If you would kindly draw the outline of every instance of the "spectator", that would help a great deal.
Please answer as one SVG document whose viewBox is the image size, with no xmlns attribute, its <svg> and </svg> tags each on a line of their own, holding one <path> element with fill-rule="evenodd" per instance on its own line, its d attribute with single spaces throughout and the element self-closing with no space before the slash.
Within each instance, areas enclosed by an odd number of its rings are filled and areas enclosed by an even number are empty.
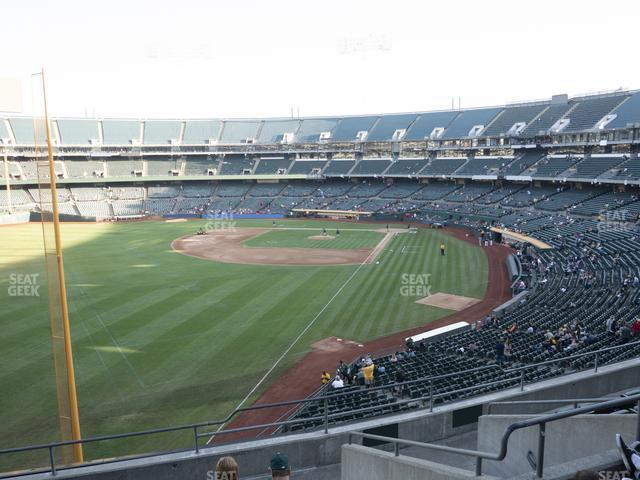
<svg viewBox="0 0 640 480">
<path fill-rule="evenodd" d="M 615 327 L 616 322 L 615 318 L 612 316 L 608 318 L 606 322 L 606 331 L 609 333 L 615 333 L 616 329 L 616 325 Z"/>
<path fill-rule="evenodd" d="M 628 326 L 626 322 L 625 321 L 616 333 L 619 336 L 623 343 L 627 343 L 632 337 L 632 332 L 630 328 Z"/>
<path fill-rule="evenodd" d="M 288 458 L 288 456 L 279 452 L 277 452 L 272 456 L 270 464 L 271 473 L 273 479 L 284 480 L 289 480 L 290 474 L 290 468 Z"/>
<path fill-rule="evenodd" d="M 636 318 L 631 327 L 632 334 L 635 336 L 636 336 L 640 335 L 640 318 Z"/>
<path fill-rule="evenodd" d="M 225 456 L 220 458 L 216 464 L 215 470 L 216 474 L 216 479 L 223 480 L 239 480 L 239 468 L 237 463 L 233 457 L 229 456 Z"/>
<path fill-rule="evenodd" d="M 403 370 L 399 368 L 396 372 L 395 377 L 395 381 L 397 384 L 402 383 L 406 381 L 406 377 Z M 395 387 L 394 388 L 394 392 L 400 396 L 402 396 L 403 387 L 401 386 L 397 386 Z"/>
<path fill-rule="evenodd" d="M 331 385 L 333 389 L 339 389 L 344 387 L 344 383 L 340 375 L 337 375 Z"/>
<path fill-rule="evenodd" d="M 337 370 L 342 379 L 348 384 L 350 383 L 350 367 L 342 360 L 341 359 Z"/>
<path fill-rule="evenodd" d="M 620 434 L 616 434 L 616 444 L 620 452 L 624 464 L 627 471 L 631 476 L 631 478 L 636 480 L 640 479 L 640 442 L 635 442 L 628 446 L 624 442 Z"/>
<path fill-rule="evenodd" d="M 504 356 L 506 361 L 511 361 L 512 353 L 512 345 L 509 339 L 507 339 L 504 343 Z"/>
<path fill-rule="evenodd" d="M 496 344 L 495 347 L 496 360 L 498 364 L 498 365 L 502 365 L 504 362 L 505 358 L 504 354 L 505 350 L 505 345 L 501 339 L 499 339 Z"/>
<path fill-rule="evenodd" d="M 375 368 L 371 359 L 367 360 L 367 365 L 362 369 L 364 377 L 364 382 L 367 387 L 369 387 L 373 384 L 374 376 L 374 370 Z"/>
<path fill-rule="evenodd" d="M 321 377 L 322 386 L 328 384 L 331 378 L 330 374 L 326 371 L 323 371 Z"/>
</svg>

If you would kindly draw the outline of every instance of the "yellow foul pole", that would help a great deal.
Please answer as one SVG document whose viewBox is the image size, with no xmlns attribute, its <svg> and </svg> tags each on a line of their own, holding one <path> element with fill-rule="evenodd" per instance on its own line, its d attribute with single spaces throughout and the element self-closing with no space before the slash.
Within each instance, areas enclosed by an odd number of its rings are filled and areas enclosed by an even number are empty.
<svg viewBox="0 0 640 480">
<path fill-rule="evenodd" d="M 73 441 L 81 439 L 80 422 L 76 388 L 69 318 L 66 291 L 59 219 L 58 213 L 57 191 L 51 132 L 47 106 L 46 88 L 44 68 L 41 72 L 43 95 L 45 122 L 51 192 L 56 255 L 61 314 L 63 326 L 68 392 L 72 437 Z M 83 462 L 83 453 L 82 444 L 73 444 L 74 461 L 78 463 Z"/>
</svg>

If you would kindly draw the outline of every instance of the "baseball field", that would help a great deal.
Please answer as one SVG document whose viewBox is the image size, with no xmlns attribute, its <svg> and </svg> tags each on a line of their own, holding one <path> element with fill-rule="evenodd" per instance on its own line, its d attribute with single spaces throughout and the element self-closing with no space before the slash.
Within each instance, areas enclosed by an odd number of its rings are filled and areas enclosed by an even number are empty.
<svg viewBox="0 0 640 480">
<path fill-rule="evenodd" d="M 487 285 L 487 258 L 480 248 L 437 229 L 409 231 L 403 226 L 373 224 L 288 220 L 248 220 L 211 225 L 201 221 L 177 222 L 153 221 L 116 224 L 63 224 L 62 233 L 81 422 L 83 437 L 132 431 L 223 418 L 246 397 L 249 404 L 309 350 L 311 344 L 332 335 L 361 343 L 431 322 L 451 314 L 452 310 L 415 302 L 430 294 L 443 293 L 482 299 Z M 0 449 L 58 440 L 55 388 L 43 261 L 41 228 L 38 223 L 0 228 L 0 391 Z M 87 458 L 185 447 L 190 440 L 189 434 L 169 434 L 118 442 L 106 442 L 86 448 Z M 47 451 L 41 453 L 0 459 L 0 469 L 47 462 Z M 259 387 L 254 388 L 284 352 L 288 352 Z M 194 235 L 199 228 L 207 226 L 207 235 Z M 446 244 L 446 256 L 440 254 L 440 244 Z"/>
</svg>

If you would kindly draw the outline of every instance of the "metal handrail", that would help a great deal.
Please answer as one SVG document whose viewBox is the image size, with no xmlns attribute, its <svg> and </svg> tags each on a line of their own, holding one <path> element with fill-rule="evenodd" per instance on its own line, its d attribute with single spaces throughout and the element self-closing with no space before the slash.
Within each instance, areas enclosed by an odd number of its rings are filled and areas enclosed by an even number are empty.
<svg viewBox="0 0 640 480">
<path fill-rule="evenodd" d="M 482 476 L 482 459 L 500 461 L 506 457 L 509 439 L 512 433 L 517 430 L 534 426 L 539 426 L 538 444 L 536 468 L 536 477 L 542 478 L 544 467 L 545 438 L 546 424 L 559 420 L 582 414 L 591 413 L 624 405 L 630 402 L 636 402 L 638 407 L 637 420 L 636 439 L 640 441 L 640 394 L 576 408 L 570 410 L 544 415 L 513 423 L 507 427 L 500 440 L 500 450 L 496 453 L 452 447 L 448 446 L 410 440 L 406 440 L 360 432 L 349 432 L 348 443 L 352 444 L 353 436 L 394 444 L 394 455 L 399 457 L 399 449 L 400 445 L 419 447 L 459 454 L 476 458 L 475 476 Z"/>
<path fill-rule="evenodd" d="M 352 410 L 335 414 L 328 414 L 328 400 L 333 399 L 354 396 L 362 393 L 394 389 L 429 382 L 429 395 L 394 403 L 401 404 L 429 401 L 429 411 L 433 411 L 435 399 L 484 387 L 488 387 L 515 381 L 512 378 L 483 383 L 460 389 L 434 393 L 434 381 L 446 378 L 500 367 L 496 364 L 408 381 L 342 393 L 338 392 L 323 396 L 241 407 L 234 410 L 225 419 L 133 432 L 98 436 L 82 439 L 39 444 L 23 447 L 16 447 L 0 450 L 0 456 L 38 450 L 49 450 L 49 468 L 37 470 L 57 475 L 55 471 L 71 467 L 55 467 L 54 449 L 66 446 L 174 432 L 193 431 L 194 444 L 192 448 L 181 450 L 200 453 L 199 438 L 218 436 L 264 428 L 284 426 L 291 424 L 322 419 L 324 424 L 324 432 L 328 433 L 329 420 L 352 414 L 361 413 L 381 409 L 384 405 Z M 280 421 L 272 423 L 227 429 L 221 431 L 204 433 L 197 431 L 201 428 L 224 425 L 230 421 L 238 414 L 243 412 L 318 402 L 324 401 L 324 416 Z M 540 366 L 592 355 L 595 356 L 595 372 L 598 368 L 598 355 L 604 352 L 625 348 L 640 344 L 638 341 L 578 354 L 559 359 L 546 361 L 535 364 L 503 370 L 504 373 L 520 371 L 520 390 L 524 389 L 524 372 L 528 369 L 534 369 Z M 148 457 L 150 453 L 87 463 L 110 463 Z M 0 473 L 0 478 L 5 477 Z M 158 454 L 167 452 L 155 452 Z"/>
<path fill-rule="evenodd" d="M 535 400 L 505 401 L 491 402 L 487 404 L 487 415 L 491 415 L 494 406 L 503 405 L 549 405 L 558 404 L 563 405 L 568 404 L 572 404 L 573 408 L 577 408 L 579 404 L 586 403 L 592 404 L 594 403 L 606 401 L 612 399 L 612 397 L 599 397 L 597 398 L 585 398 L 575 399 L 571 398 L 563 399 Z"/>
</svg>

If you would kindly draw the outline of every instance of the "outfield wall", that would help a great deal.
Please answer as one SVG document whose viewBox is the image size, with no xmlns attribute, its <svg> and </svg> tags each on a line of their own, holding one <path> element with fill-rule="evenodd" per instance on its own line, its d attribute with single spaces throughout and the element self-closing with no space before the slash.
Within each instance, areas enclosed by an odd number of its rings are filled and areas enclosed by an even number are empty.
<svg viewBox="0 0 640 480">
<path fill-rule="evenodd" d="M 6 214 L 0 215 L 0 225 L 7 225 L 27 223 L 29 222 L 30 216 L 29 212 L 20 212 L 22 213 Z"/>
</svg>

